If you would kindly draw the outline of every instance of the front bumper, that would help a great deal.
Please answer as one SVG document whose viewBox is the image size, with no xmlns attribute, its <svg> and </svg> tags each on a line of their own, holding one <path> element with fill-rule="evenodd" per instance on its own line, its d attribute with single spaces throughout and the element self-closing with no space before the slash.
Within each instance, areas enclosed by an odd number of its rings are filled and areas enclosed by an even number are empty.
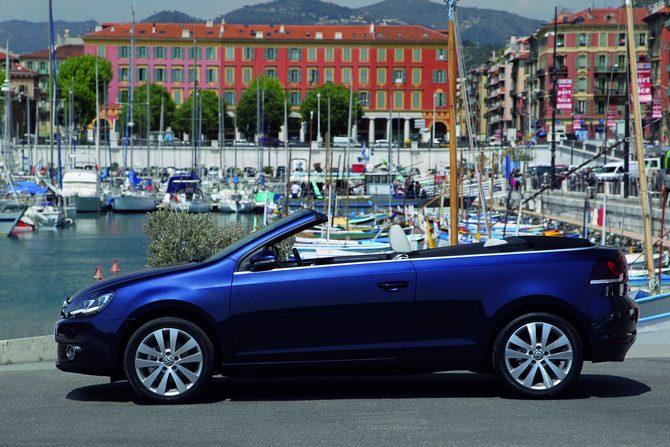
<svg viewBox="0 0 670 447">
<path fill-rule="evenodd" d="M 123 367 L 118 360 L 116 334 L 120 333 L 120 326 L 125 322 L 121 321 L 110 321 L 101 316 L 97 316 L 89 319 L 76 319 L 70 320 L 62 319 L 57 322 L 55 328 L 55 340 L 58 345 L 56 367 L 62 371 L 101 376 L 117 376 Z M 70 352 L 76 352 L 73 359 L 67 358 L 68 347 L 71 347 Z"/>
</svg>

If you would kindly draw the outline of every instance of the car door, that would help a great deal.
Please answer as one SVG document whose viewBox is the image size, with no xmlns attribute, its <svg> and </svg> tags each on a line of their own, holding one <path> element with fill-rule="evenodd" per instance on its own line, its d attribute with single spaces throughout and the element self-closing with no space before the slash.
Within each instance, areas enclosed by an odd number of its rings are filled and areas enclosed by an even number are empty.
<svg viewBox="0 0 670 447">
<path fill-rule="evenodd" d="M 378 261 L 284 268 L 261 272 L 238 272 L 234 274 L 231 298 L 231 316 L 232 340 L 236 362 L 251 362 L 310 361 L 351 359 L 390 358 L 398 355 L 405 344 L 413 309 L 416 286 L 416 272 L 410 260 L 392 261 Z"/>
</svg>

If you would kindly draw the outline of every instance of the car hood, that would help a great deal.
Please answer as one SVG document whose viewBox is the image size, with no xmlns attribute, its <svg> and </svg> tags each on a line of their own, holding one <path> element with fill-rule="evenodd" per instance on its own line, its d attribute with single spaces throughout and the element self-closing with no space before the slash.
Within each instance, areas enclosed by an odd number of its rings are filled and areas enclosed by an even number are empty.
<svg viewBox="0 0 670 447">
<path fill-rule="evenodd" d="M 122 284 L 134 281 L 140 279 L 172 273 L 193 268 L 199 264 L 189 263 L 187 264 L 182 264 L 165 267 L 151 268 L 144 268 L 136 271 L 118 275 L 99 281 L 80 290 L 71 297 L 73 298 L 85 295 L 100 290 L 109 289 L 113 289 Z"/>
</svg>

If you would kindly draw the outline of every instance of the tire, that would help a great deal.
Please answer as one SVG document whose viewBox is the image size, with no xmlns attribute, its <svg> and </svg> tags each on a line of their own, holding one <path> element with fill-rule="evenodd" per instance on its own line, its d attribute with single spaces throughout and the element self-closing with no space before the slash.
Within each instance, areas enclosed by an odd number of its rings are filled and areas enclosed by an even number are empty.
<svg viewBox="0 0 670 447">
<path fill-rule="evenodd" d="M 143 325 L 131 336 L 124 353 L 124 369 L 126 377 L 135 391 L 143 398 L 154 403 L 181 403 L 191 400 L 204 391 L 210 382 L 213 372 L 214 357 L 212 343 L 206 334 L 197 326 L 189 321 L 177 318 L 167 317 L 153 320 Z"/>
<path fill-rule="evenodd" d="M 583 350 L 582 343 L 575 329 L 565 320 L 555 315 L 547 313 L 529 313 L 515 319 L 506 325 L 498 335 L 493 348 L 493 367 L 496 375 L 506 388 L 519 395 L 529 398 L 541 398 L 555 395 L 569 388 L 580 375 L 583 364 Z"/>
</svg>

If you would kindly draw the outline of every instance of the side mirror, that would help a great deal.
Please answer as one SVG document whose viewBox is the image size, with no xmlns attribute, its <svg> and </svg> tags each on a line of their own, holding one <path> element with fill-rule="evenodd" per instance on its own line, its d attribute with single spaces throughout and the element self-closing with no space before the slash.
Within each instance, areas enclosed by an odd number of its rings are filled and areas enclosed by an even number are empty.
<svg viewBox="0 0 670 447">
<path fill-rule="evenodd" d="M 262 250 L 256 254 L 251 257 L 250 262 L 251 267 L 251 271 L 255 272 L 262 271 L 267 271 L 276 268 L 276 260 L 275 255 L 272 251 L 268 250 Z"/>
</svg>

